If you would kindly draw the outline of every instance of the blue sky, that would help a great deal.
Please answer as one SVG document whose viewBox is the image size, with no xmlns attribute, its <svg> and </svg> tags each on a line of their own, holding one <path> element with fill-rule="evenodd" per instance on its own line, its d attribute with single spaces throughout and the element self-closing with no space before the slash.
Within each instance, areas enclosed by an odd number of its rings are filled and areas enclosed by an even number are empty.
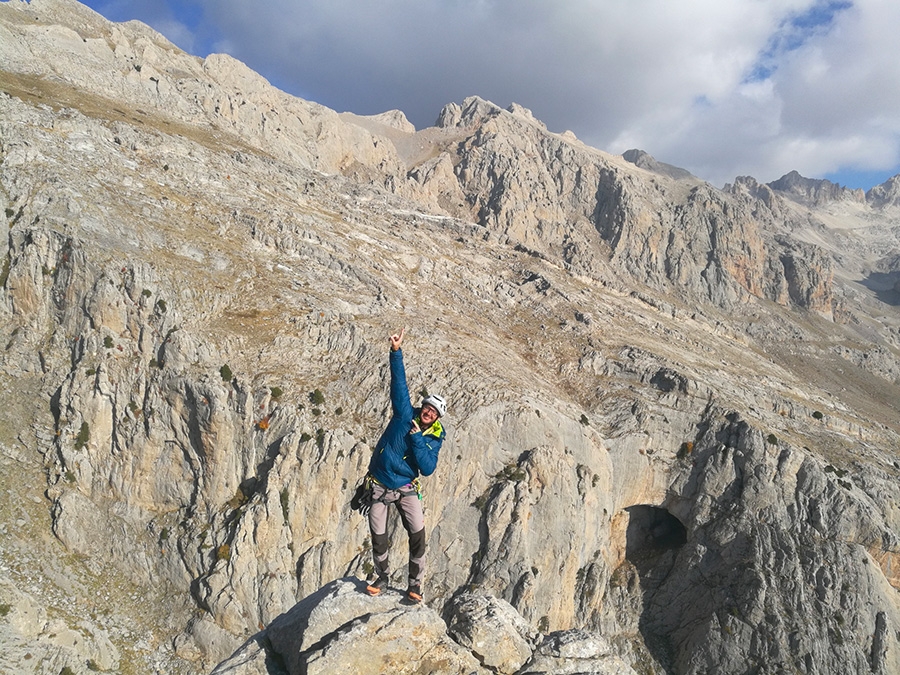
<svg viewBox="0 0 900 675">
<path fill-rule="evenodd" d="M 513 101 L 531 109 L 553 131 L 571 130 L 589 145 L 615 153 L 638 147 L 664 162 L 683 167 L 718 186 L 745 174 L 767 183 L 791 171 L 865 190 L 900 172 L 900 4 L 893 0 L 609 0 L 373 0 L 90 0 L 86 4 L 113 21 L 142 20 L 194 55 L 228 52 L 286 91 L 338 110 L 369 114 L 400 108 L 418 129 L 433 124 L 444 104 L 477 94 L 504 107 Z"/>
</svg>

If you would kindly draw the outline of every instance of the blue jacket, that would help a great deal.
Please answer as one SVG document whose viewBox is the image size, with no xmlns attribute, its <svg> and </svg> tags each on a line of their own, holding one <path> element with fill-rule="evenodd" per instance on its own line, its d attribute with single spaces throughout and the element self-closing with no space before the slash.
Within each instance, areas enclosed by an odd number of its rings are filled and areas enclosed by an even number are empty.
<svg viewBox="0 0 900 675">
<path fill-rule="evenodd" d="M 436 468 L 439 452 L 446 434 L 438 420 L 428 428 L 414 434 L 409 433 L 414 419 L 418 419 L 419 409 L 413 408 L 410 398 L 401 349 L 390 353 L 390 394 L 393 412 L 392 417 L 376 445 L 369 467 L 369 473 L 380 483 L 390 489 L 397 489 L 411 482 L 420 475 L 431 475 Z"/>
</svg>

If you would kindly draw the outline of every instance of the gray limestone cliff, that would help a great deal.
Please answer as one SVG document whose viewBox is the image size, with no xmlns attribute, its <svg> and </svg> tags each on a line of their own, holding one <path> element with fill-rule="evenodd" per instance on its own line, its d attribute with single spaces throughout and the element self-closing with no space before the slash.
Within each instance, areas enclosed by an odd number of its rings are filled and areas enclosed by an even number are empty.
<svg viewBox="0 0 900 675">
<path fill-rule="evenodd" d="M 445 106 L 433 127 L 416 131 L 398 110 L 368 117 L 336 112 L 281 92 L 230 56 L 192 57 L 140 23 L 113 24 L 73 0 L 0 2 L 0 489 L 0 670 L 16 672 L 310 673 L 314 672 L 673 673 L 900 673 L 900 501 L 900 414 L 900 221 L 893 179 L 858 200 L 802 181 L 768 187 L 747 176 L 721 190 L 640 154 L 616 157 L 549 130 L 523 106 L 500 107 L 475 97 Z M 411 392 L 438 391 L 451 401 L 438 471 L 424 481 L 429 548 L 425 607 L 407 607 L 395 592 L 373 601 L 359 591 L 371 564 L 367 524 L 347 506 L 388 414 L 386 336 L 407 326 L 405 350 Z M 394 560 L 404 559 L 404 532 L 393 523 Z"/>
</svg>

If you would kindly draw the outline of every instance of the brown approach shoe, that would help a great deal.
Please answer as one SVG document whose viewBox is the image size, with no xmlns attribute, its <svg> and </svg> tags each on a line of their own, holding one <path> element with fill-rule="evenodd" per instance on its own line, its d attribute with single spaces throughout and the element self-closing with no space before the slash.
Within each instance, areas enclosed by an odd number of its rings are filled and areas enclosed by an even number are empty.
<svg viewBox="0 0 900 675">
<path fill-rule="evenodd" d="M 418 604 L 423 602 L 423 598 L 420 587 L 415 586 L 411 586 L 407 589 L 406 596 L 411 602 Z"/>
<path fill-rule="evenodd" d="M 370 596 L 378 596 L 382 591 L 388 587 L 388 577 L 379 577 L 375 580 L 368 583 L 366 590 Z"/>
</svg>

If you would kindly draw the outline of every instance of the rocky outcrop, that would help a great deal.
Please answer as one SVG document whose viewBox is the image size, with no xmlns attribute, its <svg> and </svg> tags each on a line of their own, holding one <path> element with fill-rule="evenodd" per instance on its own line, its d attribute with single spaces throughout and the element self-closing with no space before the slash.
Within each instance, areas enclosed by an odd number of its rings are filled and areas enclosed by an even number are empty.
<svg viewBox="0 0 900 675">
<path fill-rule="evenodd" d="M 505 602 L 492 597 L 467 594 L 448 606 L 449 628 L 437 613 L 424 606 L 405 604 L 400 594 L 391 590 L 376 598 L 366 596 L 363 583 L 351 578 L 330 583 L 279 617 L 213 671 L 215 675 L 244 675 L 273 672 L 273 661 L 289 675 L 343 672 L 387 672 L 409 674 L 495 673 L 499 674 L 588 673 L 596 675 L 632 675 L 636 672 L 614 654 L 602 636 L 585 631 L 563 631 L 542 638 Z"/>
<path fill-rule="evenodd" d="M 535 647 L 539 642 L 539 633 L 517 613 L 511 605 L 494 597 L 469 593 L 464 593 L 452 599 L 445 612 L 450 616 L 448 629 L 456 641 L 471 651 L 482 664 L 494 672 L 509 673 L 517 672 L 531 657 Z"/>
<path fill-rule="evenodd" d="M 354 579 L 334 582 L 307 598 L 282 617 L 273 622 L 262 638 L 281 659 L 290 675 L 305 673 L 361 672 L 436 673 L 485 672 L 474 657 L 448 637 L 444 623 L 436 612 L 424 606 L 405 606 L 399 603 L 402 597 L 397 591 L 389 591 L 376 598 L 371 598 L 364 592 L 364 583 Z M 226 664 L 216 672 L 229 672 Z"/>
<path fill-rule="evenodd" d="M 896 240 L 890 221 L 872 209 L 869 225 L 795 202 L 747 177 L 722 192 L 699 181 L 656 174 L 546 129 L 527 109 L 472 99 L 445 107 L 437 128 L 413 132 L 396 113 L 374 119 L 338 114 L 286 95 L 229 57 L 190 58 L 140 24 L 115 25 L 69 0 L 0 3 L 0 195 L 3 229 L 0 275 L 0 486 L 10 497 L 0 508 L 0 640 L 13 654 L 42 654 L 55 670 L 93 665 L 130 672 L 267 672 L 348 671 L 361 654 L 422 672 L 744 673 L 750 663 L 761 672 L 894 672 L 898 669 L 897 544 L 897 319 L 892 307 L 856 282 L 864 258 L 890 267 Z M 425 481 L 429 549 L 425 608 L 398 607 L 396 593 L 374 602 L 357 591 L 371 564 L 367 527 L 347 506 L 389 411 L 384 337 L 404 324 L 411 391 L 441 391 L 451 402 L 439 471 Z M 393 522 L 394 562 L 402 562 L 405 533 Z M 53 641 L 65 631 L 82 634 L 78 645 Z"/>
</svg>

